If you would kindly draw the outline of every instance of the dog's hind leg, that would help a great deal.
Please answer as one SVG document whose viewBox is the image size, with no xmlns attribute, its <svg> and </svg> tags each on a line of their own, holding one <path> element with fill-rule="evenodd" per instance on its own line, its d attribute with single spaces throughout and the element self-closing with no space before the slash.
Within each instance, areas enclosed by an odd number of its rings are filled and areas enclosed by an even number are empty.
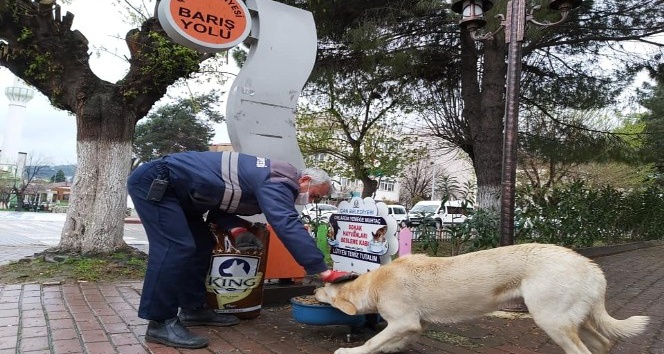
<svg viewBox="0 0 664 354">
<path fill-rule="evenodd" d="M 361 346 L 352 348 L 340 348 L 335 351 L 335 354 L 372 354 L 382 352 L 386 353 L 399 351 L 405 347 L 410 341 L 421 333 L 422 329 L 419 318 L 415 316 L 402 317 L 392 320 L 385 318 L 388 324 L 384 329 Z"/>
<path fill-rule="evenodd" d="M 593 354 L 608 354 L 611 347 L 611 341 L 605 337 L 601 334 L 587 321 L 581 325 L 579 333 L 582 340 L 589 348 Z"/>
<path fill-rule="evenodd" d="M 590 351 L 580 339 L 578 330 L 578 326 L 573 323 L 556 318 L 555 315 L 544 318 L 540 317 L 533 313 L 533 317 L 537 325 L 544 330 L 551 339 L 564 350 L 566 354 L 595 354 Z"/>
<path fill-rule="evenodd" d="M 536 324 L 549 335 L 552 340 L 564 350 L 566 354 L 593 354 L 579 338 L 579 326 L 586 321 L 591 309 L 590 301 L 586 301 L 588 296 L 566 282 L 557 272 L 547 278 L 543 276 L 528 278 L 522 285 L 522 293 L 525 303 L 533 317 Z M 557 283 L 555 290 L 545 288 L 541 285 L 546 283 L 548 288 Z"/>
</svg>

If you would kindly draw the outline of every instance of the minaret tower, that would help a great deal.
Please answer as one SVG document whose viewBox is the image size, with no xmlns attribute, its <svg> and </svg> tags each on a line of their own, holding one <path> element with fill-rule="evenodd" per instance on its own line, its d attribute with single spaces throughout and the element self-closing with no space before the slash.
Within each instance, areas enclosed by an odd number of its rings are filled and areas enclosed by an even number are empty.
<svg viewBox="0 0 664 354">
<path fill-rule="evenodd" d="M 26 86 L 23 82 L 16 78 L 13 86 L 6 88 L 5 93 L 9 101 L 9 105 L 7 117 L 4 128 L 3 134 L 4 138 L 0 150 L 0 168 L 7 169 L 8 165 L 13 165 L 19 172 L 23 166 L 16 166 L 24 159 L 19 159 L 19 153 L 22 131 L 25 118 L 25 111 L 27 103 L 34 97 L 34 90 Z"/>
</svg>

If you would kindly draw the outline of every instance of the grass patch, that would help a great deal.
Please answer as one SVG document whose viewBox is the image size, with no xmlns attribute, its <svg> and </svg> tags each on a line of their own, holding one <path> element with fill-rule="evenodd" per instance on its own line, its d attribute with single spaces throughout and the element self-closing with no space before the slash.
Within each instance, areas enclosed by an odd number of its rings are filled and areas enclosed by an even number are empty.
<svg viewBox="0 0 664 354">
<path fill-rule="evenodd" d="M 472 340 L 466 337 L 455 334 L 442 331 L 433 330 L 429 330 L 424 333 L 425 337 L 447 344 L 469 348 L 474 348 L 481 347 L 481 345 L 473 342 Z"/>
<path fill-rule="evenodd" d="M 146 271 L 147 258 L 146 254 L 132 247 L 126 247 L 112 254 L 104 255 L 58 254 L 47 250 L 33 257 L 29 257 L 9 264 L 0 266 L 0 283 L 7 284 L 32 283 L 48 283 L 53 282 L 70 283 L 80 281 L 86 281 L 107 282 L 127 280 L 142 280 Z"/>
</svg>

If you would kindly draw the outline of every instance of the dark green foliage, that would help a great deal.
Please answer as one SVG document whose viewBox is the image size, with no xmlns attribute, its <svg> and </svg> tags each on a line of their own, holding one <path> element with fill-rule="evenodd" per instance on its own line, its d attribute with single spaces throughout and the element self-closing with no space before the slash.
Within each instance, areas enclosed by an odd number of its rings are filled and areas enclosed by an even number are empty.
<svg viewBox="0 0 664 354">
<path fill-rule="evenodd" d="M 414 229 L 414 239 L 418 244 L 418 246 L 425 252 L 433 256 L 438 256 L 438 253 L 441 246 L 441 241 L 443 237 L 443 229 L 436 228 L 435 222 L 433 218 L 434 214 L 432 213 L 426 213 L 422 215 L 421 224 Z"/>
<path fill-rule="evenodd" d="M 389 78 L 397 80 L 403 79 L 417 81 L 421 78 L 446 77 L 454 70 L 452 56 L 456 56 L 455 49 L 446 47 L 448 40 L 459 41 L 454 34 L 458 33 L 455 16 L 452 12 L 448 10 L 449 5 L 439 1 L 405 0 L 396 1 L 392 0 L 364 1 L 318 0 L 307 2 L 305 7 L 314 14 L 320 44 L 317 64 L 313 77 L 315 81 L 323 72 L 333 72 L 350 74 L 357 71 L 382 72 L 384 82 Z M 285 1 L 298 6 L 299 1 Z"/>
<path fill-rule="evenodd" d="M 520 189 L 517 195 L 515 219 L 515 238 L 517 243 L 526 243 L 531 242 L 556 244 L 571 248 L 579 248 L 663 239 L 664 221 L 664 189 L 653 186 L 628 192 L 624 192 L 608 187 L 597 189 L 587 188 L 582 180 L 552 188 L 546 192 L 542 189 L 534 192 L 528 187 Z M 434 256 L 445 256 L 498 247 L 500 238 L 500 214 L 493 210 L 477 210 L 462 223 L 444 226 L 442 230 L 437 230 L 432 226 L 424 224 L 415 229 L 417 249 Z"/>
<path fill-rule="evenodd" d="M 565 186 L 555 187 L 546 192 L 540 191 L 536 193 L 526 190 L 518 194 L 517 206 L 521 211 L 518 222 L 523 226 L 517 241 L 553 243 L 569 247 L 589 247 L 598 244 L 617 244 L 645 240 L 663 239 L 661 231 L 664 227 L 664 191 L 660 188 L 650 187 L 625 193 L 609 187 L 598 189 L 588 189 L 582 180 Z"/>
<path fill-rule="evenodd" d="M 456 254 L 494 248 L 499 245 L 500 237 L 500 216 L 493 210 L 477 210 L 468 218 L 462 223 L 447 226 L 447 231 L 451 236 L 451 242 L 455 245 L 454 249 Z"/>
<path fill-rule="evenodd" d="M 66 180 L 66 178 L 63 170 L 58 170 L 57 172 L 51 179 L 52 182 L 65 182 Z"/>
<path fill-rule="evenodd" d="M 207 151 L 211 140 L 214 135 L 214 129 L 212 122 L 223 122 L 223 115 L 215 111 L 215 104 L 218 100 L 218 96 L 214 92 L 206 95 L 181 99 L 175 102 L 161 107 L 154 112 L 148 115 L 147 119 L 137 124 L 133 145 L 135 156 L 142 161 L 148 161 L 170 153 L 185 151 Z"/>
<path fill-rule="evenodd" d="M 636 152 L 621 136 L 592 130 L 582 122 L 578 121 L 565 122 L 560 120 L 556 121 L 541 119 L 529 121 L 529 131 L 520 134 L 520 149 L 526 154 L 548 164 L 557 164 L 568 165 L 576 163 L 617 161 L 631 163 L 638 163 L 635 159 Z"/>
<path fill-rule="evenodd" d="M 612 0 L 608 1 L 585 1 L 580 8 L 572 12 L 566 22 L 553 28 L 543 30 L 533 25 L 529 25 L 523 48 L 524 59 L 522 87 L 524 100 L 544 106 L 560 105 L 569 107 L 584 108 L 603 106 L 611 102 L 635 74 L 662 55 L 661 49 L 648 55 L 619 55 L 625 51 L 620 43 L 663 32 L 664 8 L 660 6 L 644 6 L 637 0 Z M 407 81 L 456 86 L 459 79 L 460 43 L 460 32 L 457 15 L 450 10 L 450 3 L 425 0 L 376 0 L 368 1 L 320 0 L 310 1 L 288 0 L 284 3 L 306 8 L 314 14 L 320 46 L 314 78 L 324 71 L 340 72 L 373 71 L 378 65 L 389 70 L 389 76 L 399 78 L 407 74 Z M 547 1 L 532 1 L 529 5 L 542 5 L 542 9 L 534 13 L 538 21 L 555 21 L 560 17 L 557 12 L 546 9 Z M 494 8 L 486 14 L 487 29 L 498 28 L 499 21 L 492 16 L 505 13 L 506 1 L 496 1 Z M 620 64 L 612 68 L 605 64 L 602 71 L 597 68 L 598 56 Z M 503 33 L 497 33 L 497 45 L 504 48 Z M 486 48 L 478 44 L 475 55 L 483 56 Z M 614 55 L 606 50 L 613 45 Z M 487 65 L 479 68 L 481 74 Z"/>
<path fill-rule="evenodd" d="M 288 0 L 284 2 L 311 10 L 316 22 L 319 45 L 318 58 L 310 83 L 315 86 L 326 84 L 331 72 L 337 74 L 334 84 L 345 86 L 343 79 L 369 74 L 386 85 L 376 91 L 391 99 L 393 87 L 405 87 L 412 96 L 410 100 L 400 99 L 397 109 L 416 111 L 424 121 L 427 115 L 439 114 L 441 119 L 427 121 L 432 135 L 462 148 L 473 160 L 479 189 L 494 189 L 501 184 L 501 150 L 505 99 L 504 95 L 507 47 L 503 32 L 481 43 L 472 41 L 458 26 L 458 16 L 449 10 L 450 2 L 422 0 L 368 0 L 360 1 L 326 0 Z M 652 36 L 664 33 L 664 6 L 645 6 L 638 0 L 610 0 L 606 1 L 584 1 L 579 9 L 573 11 L 565 23 L 544 30 L 531 24 L 527 29 L 523 45 L 522 74 L 520 85 L 521 109 L 543 111 L 547 120 L 553 119 L 553 112 L 561 108 L 586 109 L 605 107 L 615 103 L 637 73 L 662 58 L 664 47 L 652 43 Z M 575 152 L 562 156 L 567 159 L 597 157 L 603 160 L 631 158 L 620 152 L 620 140 L 616 138 L 568 131 L 566 140 L 554 141 L 545 136 L 538 140 L 534 137 L 528 144 L 536 148 L 557 143 L 549 152 Z M 539 22 L 558 21 L 559 13 L 546 9 L 547 1 L 529 1 L 528 6 L 543 5 L 533 15 Z M 496 29 L 500 23 L 494 16 L 505 13 L 507 0 L 499 0 L 486 15 L 488 32 Z M 635 43 L 650 51 L 634 51 L 631 45 Z M 603 154 L 587 154 L 588 151 L 603 151 Z M 568 130 L 584 128 L 568 125 Z"/>
<path fill-rule="evenodd" d="M 650 177 L 659 185 L 664 187 L 664 63 L 660 63 L 657 68 L 651 69 L 651 78 L 655 79 L 655 84 L 645 84 L 642 94 L 644 98 L 640 102 L 648 111 L 640 117 L 641 122 L 645 125 L 643 136 L 643 152 L 647 161 L 655 164 L 656 174 Z"/>
</svg>

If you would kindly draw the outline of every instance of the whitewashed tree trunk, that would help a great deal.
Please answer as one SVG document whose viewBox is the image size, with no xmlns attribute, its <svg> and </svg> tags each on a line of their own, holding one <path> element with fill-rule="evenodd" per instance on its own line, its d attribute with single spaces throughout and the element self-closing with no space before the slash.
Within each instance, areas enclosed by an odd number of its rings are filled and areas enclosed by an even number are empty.
<svg viewBox="0 0 664 354">
<path fill-rule="evenodd" d="M 476 201 L 476 206 L 478 209 L 489 210 L 500 210 L 500 198 L 501 190 L 500 185 L 482 185 L 478 187 L 478 191 Z"/>
<path fill-rule="evenodd" d="M 77 142 L 78 163 L 77 170 L 72 187 L 72 192 L 66 219 L 58 249 L 69 252 L 79 252 L 83 254 L 111 253 L 115 250 L 126 246 L 123 239 L 127 192 L 126 181 L 130 168 L 131 142 L 111 142 L 102 140 L 100 141 L 81 141 Z"/>
</svg>

